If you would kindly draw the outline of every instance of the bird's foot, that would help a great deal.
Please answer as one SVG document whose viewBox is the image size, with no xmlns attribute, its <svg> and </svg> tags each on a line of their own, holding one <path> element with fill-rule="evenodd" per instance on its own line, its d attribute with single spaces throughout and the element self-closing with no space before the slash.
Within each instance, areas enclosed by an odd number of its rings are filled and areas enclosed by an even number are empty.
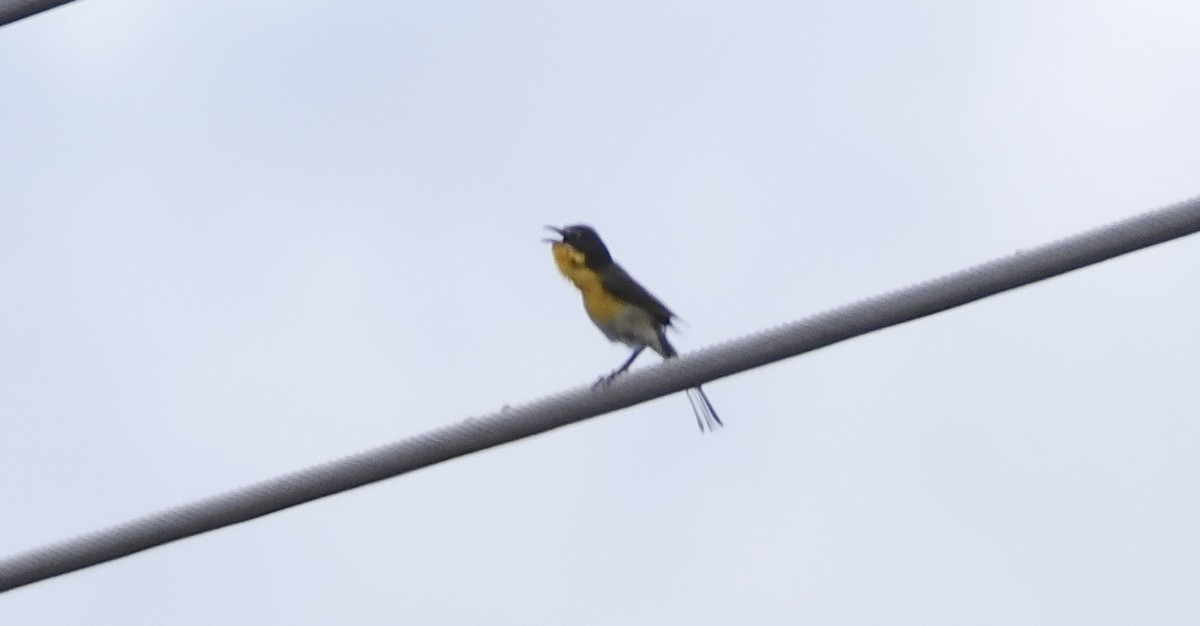
<svg viewBox="0 0 1200 626">
<path fill-rule="evenodd" d="M 600 376 L 593 385 L 593 388 L 605 387 L 612 383 L 612 381 L 625 371 L 622 369 L 618 369 L 608 374 Z"/>
</svg>

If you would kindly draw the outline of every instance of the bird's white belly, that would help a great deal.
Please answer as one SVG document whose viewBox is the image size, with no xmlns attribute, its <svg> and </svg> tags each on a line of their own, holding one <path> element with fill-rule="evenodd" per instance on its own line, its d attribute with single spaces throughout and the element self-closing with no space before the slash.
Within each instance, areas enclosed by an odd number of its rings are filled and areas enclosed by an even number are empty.
<svg viewBox="0 0 1200 626">
<path fill-rule="evenodd" d="M 610 341 L 622 343 L 632 348 L 647 347 L 663 356 L 663 349 L 659 336 L 657 325 L 649 313 L 635 306 L 625 306 L 621 312 L 612 320 L 605 322 L 592 319 Z"/>
</svg>

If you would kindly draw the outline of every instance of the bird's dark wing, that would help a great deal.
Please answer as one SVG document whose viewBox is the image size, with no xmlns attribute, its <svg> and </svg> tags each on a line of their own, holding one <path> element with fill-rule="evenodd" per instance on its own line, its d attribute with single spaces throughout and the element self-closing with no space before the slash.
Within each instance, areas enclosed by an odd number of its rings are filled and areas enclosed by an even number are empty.
<svg viewBox="0 0 1200 626">
<path fill-rule="evenodd" d="M 618 265 L 613 263 L 600 272 L 601 283 L 604 288 L 618 298 L 635 305 L 651 313 L 656 322 L 663 326 L 669 325 L 674 315 L 665 305 L 651 294 Z"/>
</svg>

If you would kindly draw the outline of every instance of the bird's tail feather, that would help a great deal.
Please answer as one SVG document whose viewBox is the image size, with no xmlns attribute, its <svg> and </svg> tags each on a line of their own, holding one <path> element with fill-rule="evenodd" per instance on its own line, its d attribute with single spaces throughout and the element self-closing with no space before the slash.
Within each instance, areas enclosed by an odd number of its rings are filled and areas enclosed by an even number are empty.
<svg viewBox="0 0 1200 626">
<path fill-rule="evenodd" d="M 687 397 L 692 406 L 699 427 L 702 432 L 706 430 L 713 431 L 718 426 L 723 426 L 723 423 L 700 385 L 686 390 Z"/>
</svg>

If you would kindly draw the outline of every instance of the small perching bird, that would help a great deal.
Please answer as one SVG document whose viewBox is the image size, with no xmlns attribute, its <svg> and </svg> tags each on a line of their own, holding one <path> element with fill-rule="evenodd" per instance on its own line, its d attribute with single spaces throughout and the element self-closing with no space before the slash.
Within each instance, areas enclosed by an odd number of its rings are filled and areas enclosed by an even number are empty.
<svg viewBox="0 0 1200 626">
<path fill-rule="evenodd" d="M 590 226 L 579 224 L 561 228 L 546 226 L 561 236 L 561 241 L 549 239 L 558 270 L 580 290 L 587 315 L 610 341 L 623 343 L 634 350 L 622 365 L 599 380 L 597 384 L 605 384 L 628 369 L 645 348 L 649 347 L 665 359 L 677 357 L 677 353 L 666 337 L 666 331 L 676 316 L 660 301 L 652 295 L 615 262 L 599 235 Z M 697 386 L 686 390 L 701 431 L 712 429 L 723 424 L 701 387 Z"/>
</svg>

